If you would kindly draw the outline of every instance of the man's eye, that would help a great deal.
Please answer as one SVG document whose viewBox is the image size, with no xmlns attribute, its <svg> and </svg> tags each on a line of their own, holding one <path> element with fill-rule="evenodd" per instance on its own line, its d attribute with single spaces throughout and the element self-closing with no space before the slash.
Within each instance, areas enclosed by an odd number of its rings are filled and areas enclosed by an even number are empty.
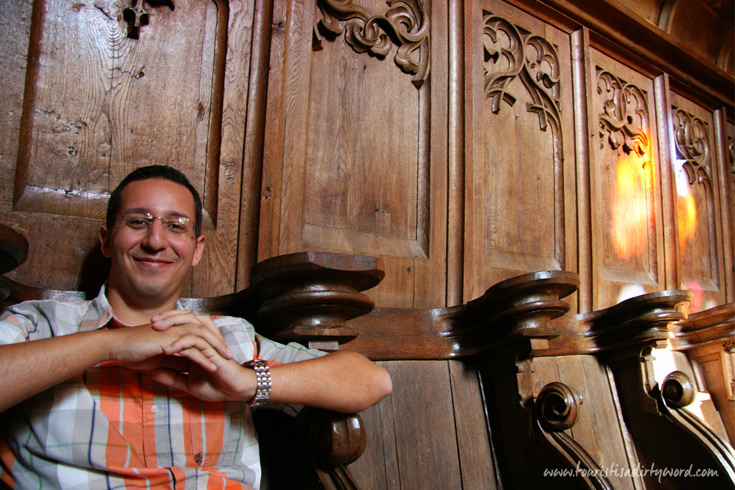
<svg viewBox="0 0 735 490">
<path fill-rule="evenodd" d="M 143 218 L 132 218 L 127 221 L 128 226 L 132 227 L 133 228 L 143 228 L 148 226 L 148 220 L 147 220 Z"/>
<path fill-rule="evenodd" d="M 176 233 L 183 233 L 186 231 L 186 227 L 179 223 L 175 222 L 168 222 L 166 225 L 169 230 Z"/>
</svg>

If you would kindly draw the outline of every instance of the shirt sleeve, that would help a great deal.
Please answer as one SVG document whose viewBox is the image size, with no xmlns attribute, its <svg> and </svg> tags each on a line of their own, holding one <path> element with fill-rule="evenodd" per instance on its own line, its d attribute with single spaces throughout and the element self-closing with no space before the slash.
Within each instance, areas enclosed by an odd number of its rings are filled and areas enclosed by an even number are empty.
<svg viewBox="0 0 735 490">
<path fill-rule="evenodd" d="M 318 358 L 328 353 L 315 349 L 310 349 L 296 342 L 284 344 L 271 340 L 256 333 L 254 327 L 247 320 L 238 317 L 222 316 L 220 317 L 213 317 L 213 321 L 223 335 L 227 344 L 233 352 L 235 361 L 241 364 L 252 359 L 263 359 L 269 361 L 270 365 L 284 364 Z"/>
<path fill-rule="evenodd" d="M 11 307 L 0 314 L 0 344 L 8 344 L 19 343 L 37 338 L 42 338 L 48 335 L 48 329 L 44 328 L 42 322 L 37 321 L 42 315 L 37 310 L 26 307 L 22 304 Z"/>
<path fill-rule="evenodd" d="M 285 345 L 271 340 L 256 333 L 256 338 L 257 348 L 256 357 L 264 360 L 273 361 L 277 364 L 283 364 L 319 358 L 327 354 L 326 352 L 315 349 L 310 349 L 296 342 L 292 342 Z"/>
</svg>

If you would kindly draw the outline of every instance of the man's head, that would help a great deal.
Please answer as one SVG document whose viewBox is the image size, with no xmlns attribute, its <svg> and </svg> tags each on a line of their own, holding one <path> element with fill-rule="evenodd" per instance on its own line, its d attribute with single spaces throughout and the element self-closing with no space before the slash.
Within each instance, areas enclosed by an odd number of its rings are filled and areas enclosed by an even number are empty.
<svg viewBox="0 0 735 490">
<path fill-rule="evenodd" d="M 108 208 L 107 223 L 99 229 L 102 253 L 111 260 L 110 275 L 108 282 L 107 296 L 115 312 L 122 321 L 134 321 L 136 313 L 172 309 L 192 269 L 201 260 L 205 237 L 198 233 L 201 226 L 201 203 L 195 190 L 181 173 L 168 167 L 155 166 L 138 169 L 125 178 L 112 194 Z"/>
<path fill-rule="evenodd" d="M 170 181 L 182 185 L 188 189 L 194 199 L 195 209 L 194 222 L 195 236 L 197 237 L 201 234 L 202 210 L 202 202 L 199 194 L 183 173 L 172 167 L 161 165 L 152 165 L 138 168 L 125 177 L 112 192 L 108 201 L 106 220 L 107 229 L 112 230 L 116 220 L 120 205 L 120 201 L 122 193 L 126 186 L 132 182 L 149 179 L 161 179 Z"/>
</svg>

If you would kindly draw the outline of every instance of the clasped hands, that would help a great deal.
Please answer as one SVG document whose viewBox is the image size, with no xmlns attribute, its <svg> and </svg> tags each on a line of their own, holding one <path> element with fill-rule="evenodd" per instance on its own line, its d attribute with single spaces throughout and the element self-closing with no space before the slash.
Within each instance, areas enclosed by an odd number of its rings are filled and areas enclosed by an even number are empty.
<svg viewBox="0 0 735 490">
<path fill-rule="evenodd" d="M 125 338 L 119 339 L 114 358 L 128 368 L 150 371 L 153 379 L 162 384 L 185 391 L 198 398 L 208 401 L 248 401 L 254 396 L 256 385 L 255 374 L 250 370 L 242 367 L 236 362 L 221 333 L 208 315 L 196 315 L 187 311 L 175 310 L 156 315 L 151 320 L 151 324 L 115 329 L 114 333 Z"/>
</svg>

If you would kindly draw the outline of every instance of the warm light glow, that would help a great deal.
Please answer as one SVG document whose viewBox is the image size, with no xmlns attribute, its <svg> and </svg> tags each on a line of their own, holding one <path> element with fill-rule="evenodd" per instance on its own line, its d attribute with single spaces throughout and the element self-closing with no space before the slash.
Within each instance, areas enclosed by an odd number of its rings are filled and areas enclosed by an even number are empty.
<svg viewBox="0 0 735 490">
<path fill-rule="evenodd" d="M 686 252 L 687 242 L 694 238 L 696 232 L 697 218 L 697 209 L 696 202 L 692 193 L 688 178 L 686 173 L 680 164 L 676 170 L 677 206 L 678 227 L 680 247 L 682 253 Z"/>
<path fill-rule="evenodd" d="M 704 300 L 704 291 L 702 287 L 697 280 L 690 280 L 686 285 L 686 289 L 690 290 L 693 293 L 693 297 L 689 305 L 689 312 L 698 312 L 703 310 Z"/>
<path fill-rule="evenodd" d="M 641 156 L 634 152 L 620 154 L 617 162 L 615 183 L 612 196 L 611 231 L 612 242 L 616 253 L 621 259 L 627 259 L 641 253 L 646 245 L 647 241 L 647 219 L 645 166 L 647 159 L 646 155 Z"/>
</svg>

